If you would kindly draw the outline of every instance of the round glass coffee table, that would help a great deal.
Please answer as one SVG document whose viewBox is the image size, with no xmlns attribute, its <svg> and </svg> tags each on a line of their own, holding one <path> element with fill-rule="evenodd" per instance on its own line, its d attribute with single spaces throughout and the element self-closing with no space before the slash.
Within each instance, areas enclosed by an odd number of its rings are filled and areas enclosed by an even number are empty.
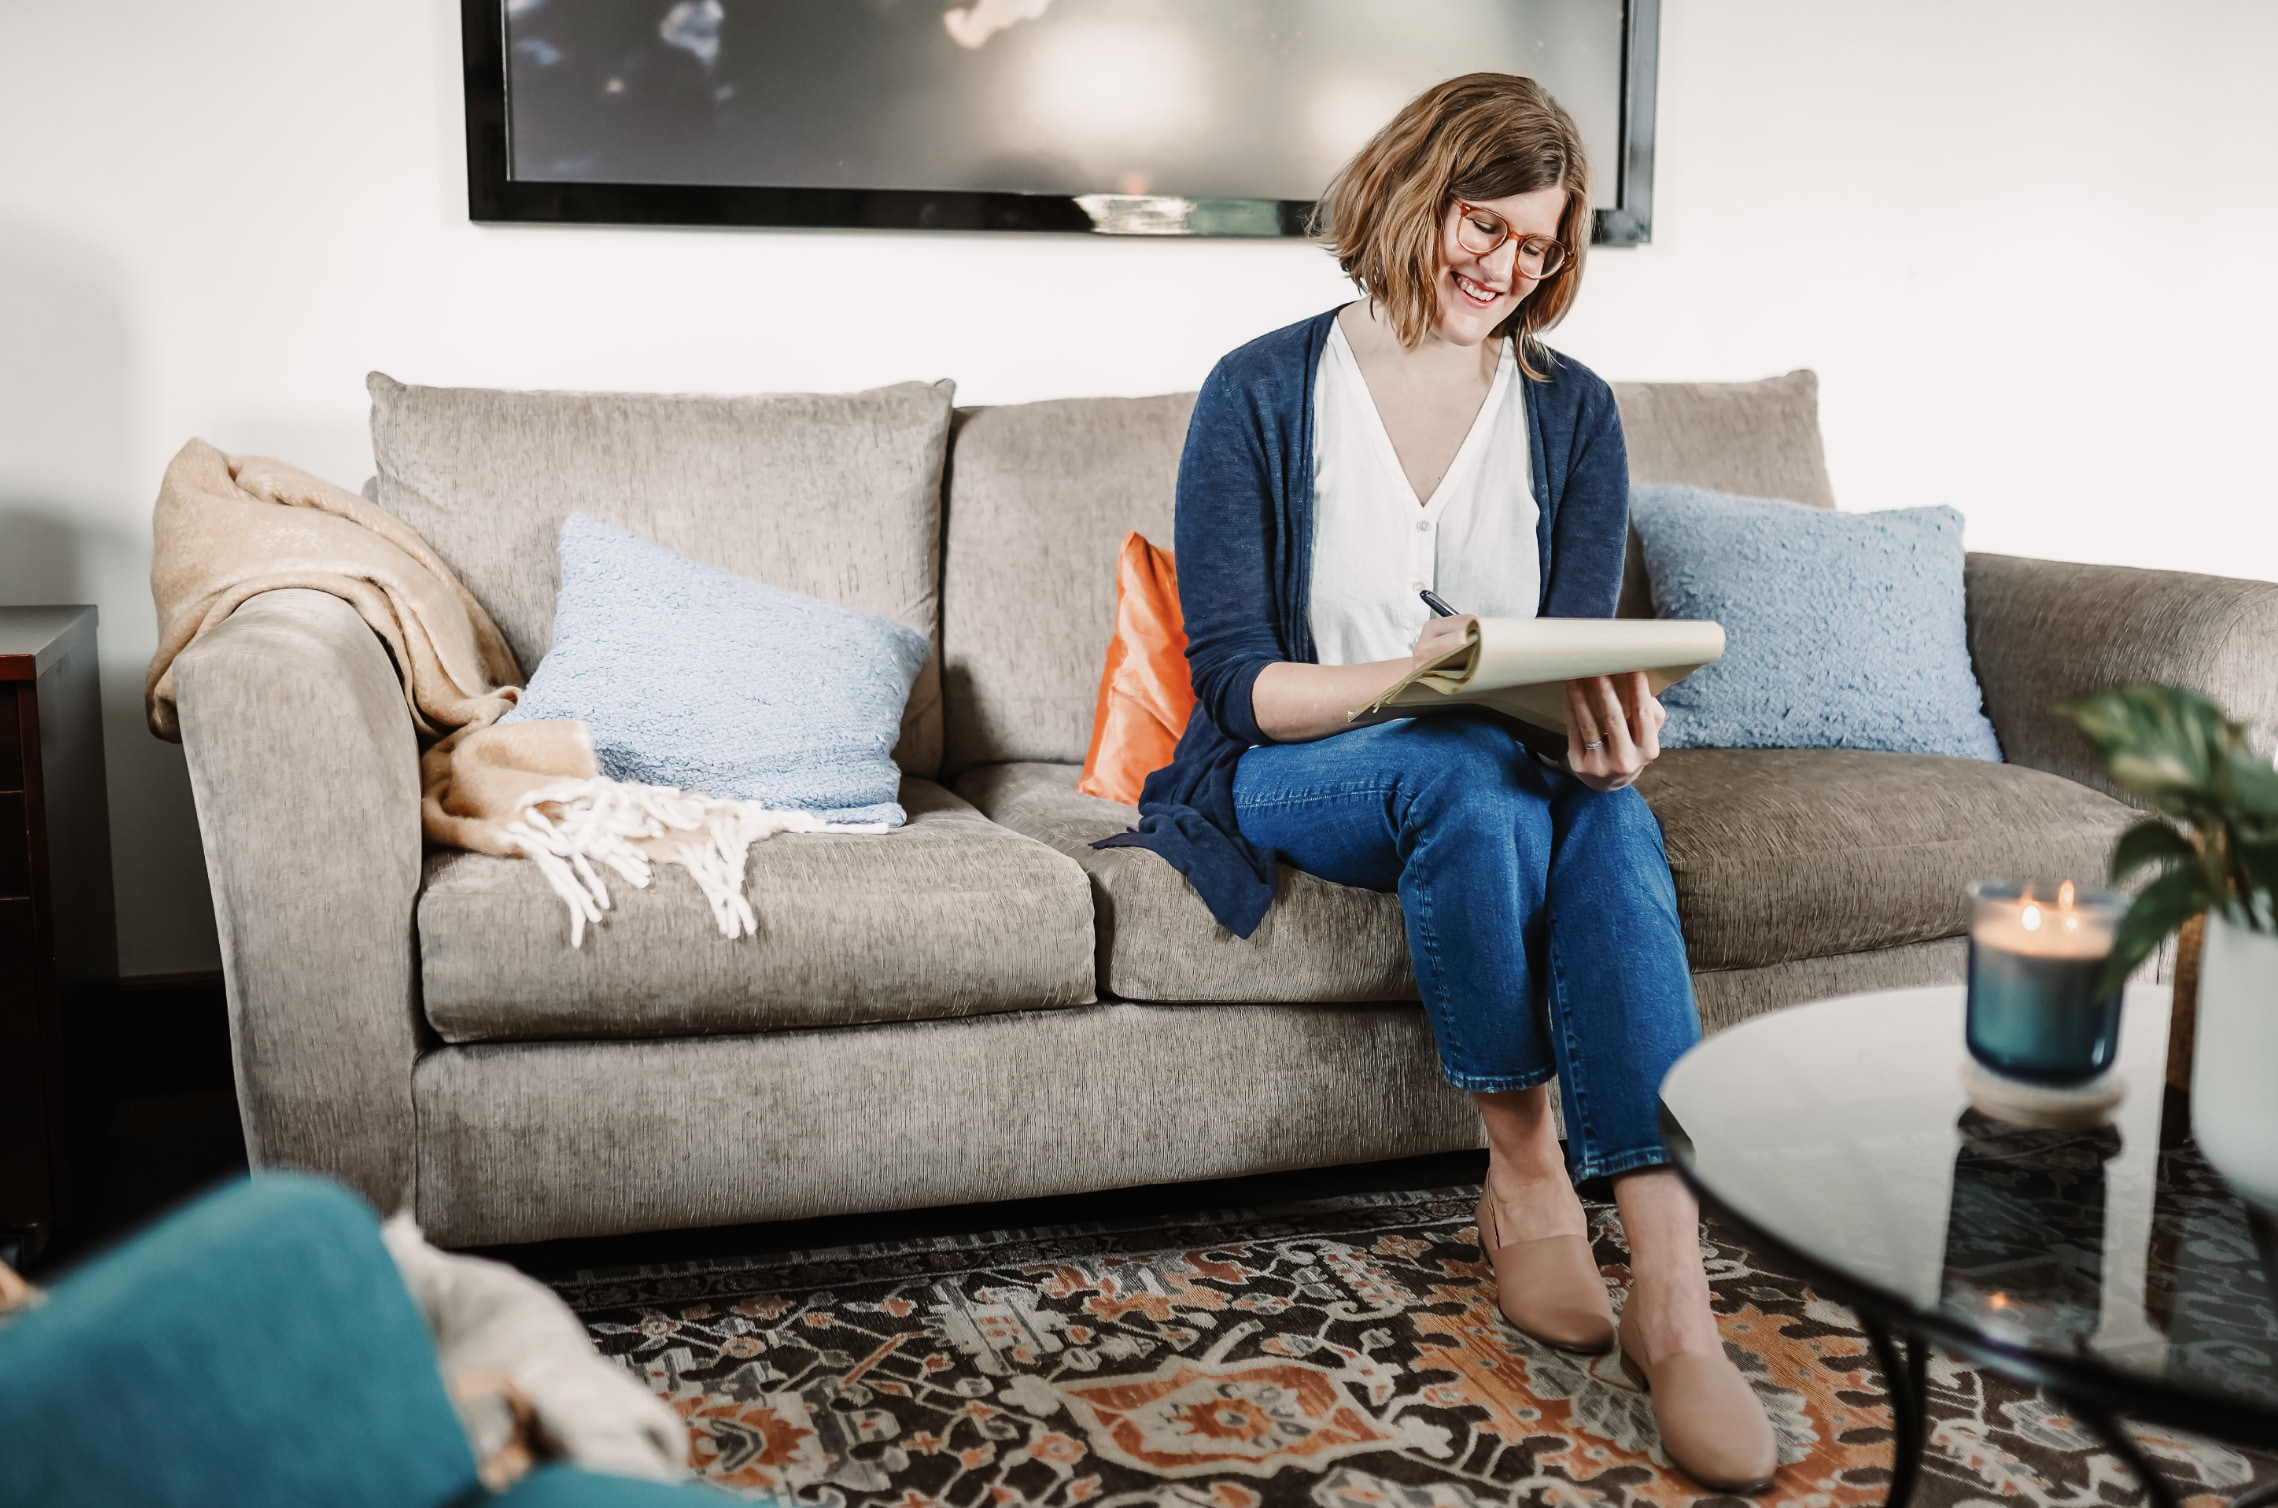
<svg viewBox="0 0 2278 1508">
<path fill-rule="evenodd" d="M 1661 1123 L 1676 1165 L 1719 1220 L 1859 1313 L 1892 1398 L 1897 1443 L 1889 1503 L 1909 1500 L 1927 1431 L 1927 1348 L 1933 1344 L 2051 1393 L 2137 1473 L 2156 1504 L 2173 1505 L 2175 1494 L 2116 1421 L 2120 1413 L 2263 1448 L 2278 1441 L 2278 1257 L 2268 1220 L 2251 1212 L 2205 1164 L 2185 1134 L 2183 1097 L 2164 1094 L 2168 990 L 2134 985 L 2127 994 L 2117 1068 L 2129 1085 L 2113 1125 L 2093 1131 L 2043 1131 L 1990 1122 L 1969 1109 L 1962 1087 L 1964 990 L 1952 986 L 1871 993 L 1806 1004 L 1758 1017 L 1703 1041 L 1680 1060 L 1661 1086 Z M 2278 1491 L 2258 1489 L 2234 1504 L 2278 1501 Z"/>
</svg>

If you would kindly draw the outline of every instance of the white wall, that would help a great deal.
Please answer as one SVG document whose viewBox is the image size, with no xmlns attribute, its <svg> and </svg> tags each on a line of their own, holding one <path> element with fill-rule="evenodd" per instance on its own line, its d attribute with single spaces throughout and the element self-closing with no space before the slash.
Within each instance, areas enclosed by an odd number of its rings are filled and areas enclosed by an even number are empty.
<svg viewBox="0 0 2278 1508">
<path fill-rule="evenodd" d="M 137 973 L 212 967 L 216 954 L 180 754 L 140 731 L 139 681 L 156 634 L 146 586 L 149 505 L 165 461 L 187 436 L 285 457 L 353 487 L 368 473 L 362 376 L 371 367 L 425 383 L 737 391 L 845 388 L 950 374 L 969 402 L 1190 388 L 1231 345 L 1342 298 L 1332 265 L 1306 246 L 1039 237 L 473 227 L 465 219 L 454 0 L 355 5 L 115 0 L 103 6 L 0 4 L 0 603 L 92 599 L 102 606 L 123 967 Z M 1599 254 L 1561 345 L 1612 378 L 1748 378 L 1808 365 L 1821 372 L 1829 462 L 1846 508 L 1949 502 L 1967 513 L 1974 547 L 2278 579 L 2271 469 L 2278 311 L 2265 271 L 2278 241 L 2277 7 L 2258 1 L 1668 0 L 1663 23 L 1655 244 Z"/>
</svg>

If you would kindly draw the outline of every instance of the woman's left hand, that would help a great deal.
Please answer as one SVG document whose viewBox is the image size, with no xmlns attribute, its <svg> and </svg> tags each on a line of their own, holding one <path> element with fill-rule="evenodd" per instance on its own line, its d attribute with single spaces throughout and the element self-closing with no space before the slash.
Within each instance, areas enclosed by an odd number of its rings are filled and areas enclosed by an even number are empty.
<svg viewBox="0 0 2278 1508">
<path fill-rule="evenodd" d="M 1592 789 L 1606 792 L 1629 786 L 1659 753 L 1658 734 L 1667 714 L 1652 693 L 1645 673 L 1640 671 L 1617 677 L 1602 676 L 1567 680 L 1564 689 L 1569 732 L 1567 758 L 1570 772 Z"/>
</svg>

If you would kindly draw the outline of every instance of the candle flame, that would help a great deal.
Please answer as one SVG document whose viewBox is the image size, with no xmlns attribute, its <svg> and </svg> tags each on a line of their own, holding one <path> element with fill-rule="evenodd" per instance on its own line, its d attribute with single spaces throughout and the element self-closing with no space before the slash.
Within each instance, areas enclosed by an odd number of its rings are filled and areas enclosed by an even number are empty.
<svg viewBox="0 0 2278 1508">
<path fill-rule="evenodd" d="M 2029 903 L 2023 907 L 2020 918 L 2020 924 L 2025 931 L 2032 932 L 2040 929 L 2043 919 L 2041 909 L 2036 905 Z"/>
<path fill-rule="evenodd" d="M 2068 880 L 2060 884 L 2058 896 L 2058 903 L 2061 910 L 2070 911 L 2074 905 L 2076 891 L 2073 882 Z"/>
</svg>

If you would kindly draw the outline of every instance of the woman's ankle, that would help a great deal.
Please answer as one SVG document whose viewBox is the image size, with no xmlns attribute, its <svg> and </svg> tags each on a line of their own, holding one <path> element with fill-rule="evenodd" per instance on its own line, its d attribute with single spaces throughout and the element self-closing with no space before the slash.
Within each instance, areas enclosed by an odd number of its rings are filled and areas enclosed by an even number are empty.
<svg viewBox="0 0 2278 1508">
<path fill-rule="evenodd" d="M 1494 1204 L 1501 1224 L 1501 1244 L 1560 1235 L 1590 1235 L 1590 1220 L 1563 1168 L 1513 1167 L 1491 1154 L 1486 1183 L 1487 1198 Z"/>
<path fill-rule="evenodd" d="M 1489 1144 L 1487 1195 L 1498 1211 L 1501 1243 L 1560 1235 L 1589 1235 L 1589 1222 L 1568 1177 L 1549 1104 L 1548 1086 L 1528 1090 L 1474 1094 Z"/>
<path fill-rule="evenodd" d="M 1634 1331 L 1650 1362 L 1678 1352 L 1721 1352 L 1701 1250 L 1701 1228 L 1697 1202 L 1673 1171 L 1659 1166 L 1622 1175 L 1615 1180 L 1615 1194 L 1631 1256 L 1632 1287 L 1626 1304 L 1635 1306 Z"/>
<path fill-rule="evenodd" d="M 1487 1182 L 1489 1189 L 1515 1197 L 1534 1197 L 1562 1191 L 1565 1196 L 1577 1198 L 1571 1181 L 1562 1163 L 1507 1158 L 1490 1151 Z"/>
<path fill-rule="evenodd" d="M 1565 1179 L 1565 1165 L 1545 1085 L 1531 1090 L 1472 1094 L 1480 1113 L 1489 1151 L 1490 1181 L 1514 1187 L 1538 1184 L 1550 1178 Z"/>
<path fill-rule="evenodd" d="M 1705 1278 L 1687 1274 L 1640 1273 L 1633 1269 L 1631 1285 L 1624 1304 L 1624 1316 L 1647 1363 L 1654 1364 L 1678 1354 L 1722 1354 L 1722 1344 Z"/>
</svg>

